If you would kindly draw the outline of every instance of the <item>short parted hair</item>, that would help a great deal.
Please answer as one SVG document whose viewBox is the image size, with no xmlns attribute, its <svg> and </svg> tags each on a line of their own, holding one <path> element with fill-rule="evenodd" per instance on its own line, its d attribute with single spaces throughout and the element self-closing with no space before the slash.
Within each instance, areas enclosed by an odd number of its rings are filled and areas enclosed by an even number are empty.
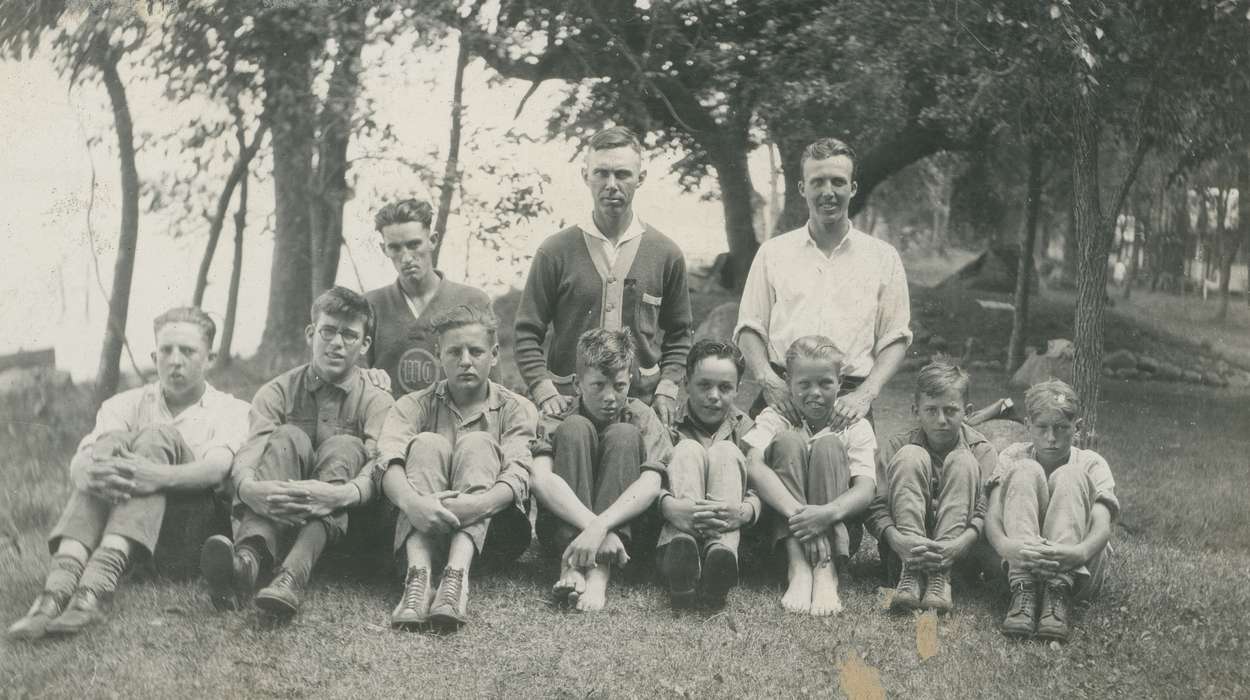
<svg viewBox="0 0 1250 700">
<path fill-rule="evenodd" d="M 465 304 L 461 304 L 444 311 L 431 320 L 431 327 L 435 335 L 440 338 L 445 333 L 460 328 L 473 325 L 480 325 L 486 330 L 492 343 L 496 341 L 498 326 L 498 320 L 492 309 L 488 306 Z"/>
<path fill-rule="evenodd" d="M 688 378 L 692 376 L 699 362 L 708 358 L 726 359 L 731 360 L 737 371 L 738 380 L 740 381 L 745 371 L 745 359 L 737 346 L 729 342 L 725 342 L 709 338 L 704 338 L 694 343 L 688 354 L 686 368 Z"/>
<path fill-rule="evenodd" d="M 319 295 L 314 301 L 311 308 L 311 322 L 315 323 L 319 315 L 323 313 L 334 316 L 349 318 L 360 318 L 364 324 L 364 335 L 371 338 L 374 327 L 374 314 L 371 306 L 364 296 L 350 289 L 339 286 L 334 286 Z"/>
<path fill-rule="evenodd" d="M 596 369 L 609 377 L 631 368 L 635 359 L 635 341 L 629 328 L 614 330 L 599 328 L 586 331 L 579 336 L 577 344 L 577 371 L 581 373 L 588 369 Z"/>
<path fill-rule="evenodd" d="M 376 212 L 374 217 L 375 229 L 380 233 L 385 226 L 403 223 L 416 222 L 428 228 L 431 224 L 433 213 L 432 207 L 428 202 L 414 198 L 410 198 L 388 203 Z"/>
<path fill-rule="evenodd" d="M 1078 418 L 1080 413 L 1080 401 L 1074 389 L 1064 381 L 1057 379 L 1050 379 L 1031 386 L 1025 393 L 1025 402 L 1026 414 L 1030 419 L 1047 410 L 1056 410 L 1069 420 L 1074 420 Z"/>
<path fill-rule="evenodd" d="M 216 325 L 212 318 L 200 308 L 192 306 L 174 307 L 164 312 L 155 318 L 153 324 L 154 335 L 159 332 L 162 327 L 171 323 L 189 323 L 198 327 L 204 336 L 207 346 L 211 351 L 215 337 Z"/>
<path fill-rule="evenodd" d="M 800 164 L 800 173 L 808 160 L 824 160 L 840 155 L 847 156 L 852 162 L 851 180 L 854 181 L 857 168 L 857 159 L 854 149 L 846 143 L 836 138 L 826 137 L 814 141 L 805 148 L 802 154 Z"/>
<path fill-rule="evenodd" d="M 792 367 L 794 361 L 799 358 L 827 361 L 833 366 L 835 373 L 840 376 L 844 359 L 844 355 L 840 352 L 832 340 L 825 336 L 819 335 L 807 335 L 797 339 L 791 344 L 786 353 L 785 360 L 787 368 Z"/>
<path fill-rule="evenodd" d="M 598 131 L 588 141 L 588 151 L 608 150 L 614 148 L 629 147 L 641 156 L 642 150 L 641 141 L 632 129 L 622 126 L 614 126 Z"/>
<path fill-rule="evenodd" d="M 961 403 L 967 403 L 970 380 L 970 376 L 964 369 L 953 363 L 941 360 L 935 360 L 922 367 L 917 377 L 914 397 L 914 401 L 918 404 L 922 397 L 937 397 L 949 391 L 957 390 L 961 398 Z"/>
</svg>

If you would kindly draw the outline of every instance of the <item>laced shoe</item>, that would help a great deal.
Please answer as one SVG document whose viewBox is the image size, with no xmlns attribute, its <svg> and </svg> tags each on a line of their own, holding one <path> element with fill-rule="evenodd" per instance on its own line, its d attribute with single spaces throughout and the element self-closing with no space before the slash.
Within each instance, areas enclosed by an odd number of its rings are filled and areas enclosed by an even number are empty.
<svg viewBox="0 0 1250 700">
<path fill-rule="evenodd" d="M 1041 607 L 1036 632 L 1037 636 L 1044 639 L 1066 643 L 1070 639 L 1072 630 L 1071 623 L 1071 587 L 1067 582 L 1060 580 L 1052 580 L 1047 583 L 1043 592 Z"/>
<path fill-rule="evenodd" d="M 921 604 L 923 575 L 919 572 L 912 570 L 907 564 L 903 562 L 898 583 L 890 603 L 890 611 L 895 612 L 900 612 L 918 608 Z"/>
<path fill-rule="evenodd" d="M 407 571 L 403 593 L 399 602 L 391 613 L 391 625 L 396 628 L 419 627 L 426 625 L 429 617 L 429 606 L 430 570 L 426 567 L 410 567 Z"/>
<path fill-rule="evenodd" d="M 1011 597 L 1007 613 L 1002 623 L 1001 630 L 1005 635 L 1015 637 L 1029 637 L 1037 632 L 1037 611 L 1036 586 L 1032 579 L 1013 582 L 1011 586 Z"/>
<path fill-rule="evenodd" d="M 466 572 L 462 569 L 448 567 L 443 570 L 443 575 L 433 603 L 430 608 L 428 620 L 430 624 L 443 631 L 453 631 L 463 626 L 467 621 L 463 604 L 466 591 Z"/>
</svg>

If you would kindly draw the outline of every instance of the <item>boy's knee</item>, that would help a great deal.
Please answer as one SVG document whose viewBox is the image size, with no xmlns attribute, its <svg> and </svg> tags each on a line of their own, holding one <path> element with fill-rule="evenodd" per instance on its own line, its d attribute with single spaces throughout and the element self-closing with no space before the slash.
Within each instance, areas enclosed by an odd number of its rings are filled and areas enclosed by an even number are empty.
<svg viewBox="0 0 1250 700">
<path fill-rule="evenodd" d="M 1048 487 L 1052 493 L 1084 493 L 1091 490 L 1092 482 L 1087 472 L 1076 465 L 1068 464 L 1058 468 L 1047 477 Z"/>
<path fill-rule="evenodd" d="M 636 427 L 627 423 L 614 423 L 604 431 L 603 441 L 607 449 L 615 449 L 623 447 L 641 446 L 643 442 L 640 430 Z"/>
<path fill-rule="evenodd" d="M 334 456 L 344 458 L 359 458 L 363 461 L 367 454 L 363 441 L 358 437 L 351 435 L 336 435 L 325 440 L 316 451 L 317 456 Z"/>
<path fill-rule="evenodd" d="M 673 462 L 681 462 L 685 464 L 701 464 L 706 457 L 710 455 L 710 450 L 706 449 L 696 440 L 687 438 L 678 441 L 673 450 L 672 457 Z"/>
<path fill-rule="evenodd" d="M 410 464 L 414 459 L 435 458 L 445 463 L 450 460 L 453 450 L 451 443 L 444 436 L 431 432 L 422 432 L 413 437 L 408 446 L 407 453 L 407 460 Z"/>
<path fill-rule="evenodd" d="M 593 423 L 586 417 L 579 415 L 573 415 L 563 420 L 553 433 L 553 440 L 558 443 L 568 440 L 581 440 L 588 436 L 595 435 L 597 431 Z"/>
<path fill-rule="evenodd" d="M 968 478 L 979 479 L 980 471 L 980 464 L 970 450 L 961 448 L 952 451 L 944 458 L 943 473 L 948 478 Z"/>
<path fill-rule="evenodd" d="M 135 436 L 131 446 L 132 451 L 149 458 L 168 463 L 172 463 L 178 455 L 178 447 L 182 439 L 178 430 L 170 424 L 148 426 L 139 430 Z"/>
<path fill-rule="evenodd" d="M 710 462 L 717 465 L 726 464 L 736 465 L 744 462 L 746 458 L 742 451 L 737 445 L 730 441 L 716 441 L 711 447 L 707 448 L 708 457 Z"/>
<path fill-rule="evenodd" d="M 473 450 L 494 449 L 499 445 L 490 434 L 484 431 L 473 431 L 459 436 L 456 441 L 455 450 L 469 449 Z"/>
<path fill-rule="evenodd" d="M 926 474 L 931 471 L 932 463 L 932 458 L 927 450 L 917 445 L 908 444 L 903 446 L 894 454 L 888 465 L 891 473 L 916 474 Z"/>
<path fill-rule="evenodd" d="M 312 442 L 308 434 L 298 427 L 291 424 L 284 424 L 276 427 L 268 438 L 268 442 L 280 445 L 300 454 L 311 454 L 313 450 Z"/>
<path fill-rule="evenodd" d="M 797 453 L 802 454 L 806 452 L 808 447 L 808 439 L 802 432 L 795 430 L 786 430 L 776 435 L 770 447 L 773 451 L 783 453 L 790 454 Z"/>
</svg>

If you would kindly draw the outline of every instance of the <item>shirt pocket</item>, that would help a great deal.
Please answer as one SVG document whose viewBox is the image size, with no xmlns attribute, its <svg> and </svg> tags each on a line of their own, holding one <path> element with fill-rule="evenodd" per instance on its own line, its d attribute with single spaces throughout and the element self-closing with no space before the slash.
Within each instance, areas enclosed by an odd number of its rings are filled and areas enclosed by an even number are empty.
<svg viewBox="0 0 1250 700">
<path fill-rule="evenodd" d="M 634 326 L 639 335 L 649 339 L 654 337 L 659 332 L 659 317 L 664 297 L 650 294 L 643 289 L 635 285 L 626 285 L 626 295 L 631 295 L 633 299 L 627 298 L 625 303 L 631 303 L 634 310 Z"/>
</svg>

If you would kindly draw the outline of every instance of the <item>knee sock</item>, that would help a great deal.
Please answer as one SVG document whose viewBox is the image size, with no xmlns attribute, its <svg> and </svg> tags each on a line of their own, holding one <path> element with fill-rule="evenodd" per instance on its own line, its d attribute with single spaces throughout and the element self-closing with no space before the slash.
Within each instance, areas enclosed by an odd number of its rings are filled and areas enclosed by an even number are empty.
<svg viewBox="0 0 1250 700">
<path fill-rule="evenodd" d="M 115 591 L 120 578 L 126 567 L 128 558 L 126 554 L 118 550 L 108 547 L 99 547 L 92 555 L 84 570 L 78 587 L 83 589 L 90 590 L 100 595 L 107 595 Z"/>
<path fill-rule="evenodd" d="M 72 556 L 59 553 L 53 556 L 49 570 L 44 583 L 43 590 L 63 602 L 71 595 L 84 571 L 84 562 Z"/>
<path fill-rule="evenodd" d="M 324 523 L 318 520 L 304 525 L 299 532 L 293 545 L 282 566 L 292 573 L 301 585 L 307 582 L 313 566 L 326 546 L 328 539 L 328 532 Z"/>
</svg>

